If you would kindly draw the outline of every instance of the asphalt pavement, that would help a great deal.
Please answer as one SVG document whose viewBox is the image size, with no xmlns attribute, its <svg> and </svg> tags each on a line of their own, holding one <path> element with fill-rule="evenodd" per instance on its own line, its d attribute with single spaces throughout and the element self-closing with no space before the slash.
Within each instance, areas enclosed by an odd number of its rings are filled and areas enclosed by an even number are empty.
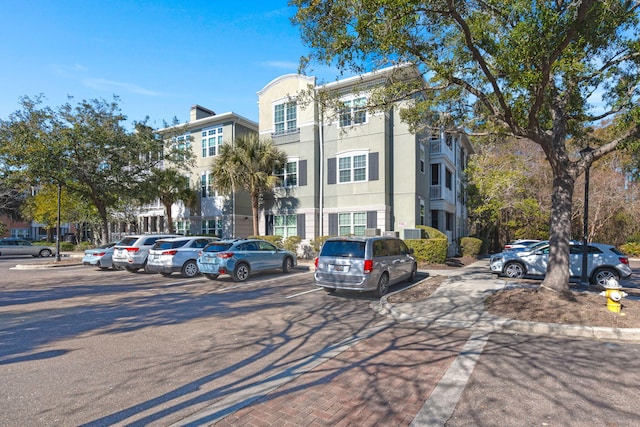
<svg viewBox="0 0 640 427">
<path fill-rule="evenodd" d="M 486 261 L 480 261 L 462 269 L 429 271 L 430 275 L 449 276 L 429 298 L 418 302 L 390 304 L 387 297 L 371 303 L 371 308 L 379 312 L 382 320 L 376 325 L 342 341 L 251 387 L 235 392 L 180 421 L 176 426 L 224 425 L 263 426 L 311 425 L 330 426 L 497 426 L 635 426 L 640 424 L 640 346 L 640 329 L 622 329 L 526 322 L 500 318 L 485 311 L 483 301 L 491 293 L 503 288 L 507 282 L 489 273 Z"/>
<path fill-rule="evenodd" d="M 489 273 L 487 261 L 480 261 L 463 269 L 453 270 L 429 271 L 430 276 L 447 275 L 448 279 L 427 299 L 417 302 L 392 304 L 385 298 L 370 305 L 387 319 L 376 327 L 328 348 L 325 352 L 302 362 L 296 368 L 275 377 L 252 390 L 245 390 L 183 420 L 175 425 L 258 426 L 270 425 L 371 426 L 387 425 L 400 426 L 526 426 L 539 425 L 562 426 L 635 426 L 640 424 L 640 390 L 640 329 L 601 328 L 516 321 L 495 316 L 485 311 L 483 301 L 489 294 L 505 287 L 508 282 Z"/>
</svg>

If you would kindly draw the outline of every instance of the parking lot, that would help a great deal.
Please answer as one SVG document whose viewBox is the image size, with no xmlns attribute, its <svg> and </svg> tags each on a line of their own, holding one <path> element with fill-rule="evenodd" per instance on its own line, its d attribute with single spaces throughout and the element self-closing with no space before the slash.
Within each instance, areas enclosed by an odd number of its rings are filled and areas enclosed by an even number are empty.
<svg viewBox="0 0 640 427">
<path fill-rule="evenodd" d="M 382 320 L 368 306 L 375 299 L 368 295 L 346 294 L 330 296 L 312 285 L 312 274 L 306 266 L 300 266 L 287 276 L 277 272 L 252 276 L 246 283 L 234 283 L 228 275 L 213 281 L 200 277 L 185 279 L 177 275 L 166 277 L 156 274 L 104 271 L 84 266 L 22 270 L 10 269 L 17 263 L 42 263 L 48 260 L 28 258 L 22 260 L 1 258 L 0 268 L 3 278 L 0 287 L 0 372 L 4 383 L 0 395 L 4 407 L 2 425 L 79 425 L 92 420 L 99 424 L 128 423 L 136 420 L 167 425 L 230 393 L 285 370 L 301 360 Z"/>
<path fill-rule="evenodd" d="M 388 321 L 369 306 L 378 299 L 366 294 L 344 293 L 329 295 L 313 286 L 311 271 L 303 264 L 287 275 L 277 272 L 251 276 L 247 282 L 235 283 L 226 275 L 215 281 L 199 277 L 188 279 L 122 271 L 105 271 L 83 266 L 26 270 L 11 269 L 18 263 L 38 264 L 51 260 L 28 258 L 0 258 L 0 360 L 2 425 L 171 425 L 213 406 L 226 404 L 241 395 L 250 400 L 249 391 L 262 389 L 277 380 L 291 378 L 311 361 L 321 361 L 346 342 L 356 345 L 356 337 L 377 337 L 355 352 L 356 361 L 340 358 L 313 373 L 315 385 L 327 384 L 342 372 L 361 371 L 377 388 L 374 402 L 383 408 L 390 423 L 404 425 L 403 408 L 397 405 L 410 403 L 411 411 L 419 407 L 421 401 L 407 400 L 409 396 L 394 394 L 399 402 L 385 401 L 391 390 L 427 393 L 468 338 L 467 331 L 445 331 L 437 335 L 418 327 L 399 325 L 389 328 Z M 635 276 L 622 285 L 639 288 L 640 264 L 633 261 Z M 402 382 L 388 373 L 401 368 Z M 494 375 L 471 378 L 476 382 L 487 381 Z M 286 393 L 297 394 L 295 381 Z M 356 390 L 366 399 L 371 390 Z M 415 365 L 410 374 L 402 369 Z M 522 382 L 512 378 L 511 387 Z M 381 359 L 387 353 L 395 358 Z M 313 394 L 302 393 L 312 401 Z M 392 341 L 379 342 L 385 336 Z M 417 364 L 416 357 L 426 358 Z M 580 346 L 578 341 L 566 345 Z"/>
</svg>

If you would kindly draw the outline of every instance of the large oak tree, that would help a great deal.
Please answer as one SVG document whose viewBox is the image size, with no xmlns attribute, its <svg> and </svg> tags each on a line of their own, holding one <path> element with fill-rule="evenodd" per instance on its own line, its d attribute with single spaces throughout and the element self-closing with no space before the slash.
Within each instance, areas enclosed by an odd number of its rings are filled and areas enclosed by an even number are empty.
<svg viewBox="0 0 640 427">
<path fill-rule="evenodd" d="M 576 180 L 594 161 L 623 146 L 630 147 L 638 138 L 640 125 L 639 94 L 640 65 L 638 15 L 639 2 L 615 0 L 549 1 L 514 0 L 508 2 L 493 0 L 292 0 L 291 4 L 298 8 L 292 21 L 300 27 L 303 39 L 310 49 L 310 55 L 302 60 L 303 69 L 316 63 L 334 65 L 341 71 L 362 72 L 393 64 L 412 63 L 425 77 L 410 84 L 405 80 L 390 81 L 377 100 L 383 104 L 410 97 L 415 100 L 413 108 L 405 111 L 403 117 L 415 125 L 458 127 L 477 133 L 500 134 L 528 141 L 541 147 L 553 173 L 549 266 L 542 287 L 563 293 L 569 292 L 569 241 L 571 237 L 572 197 Z M 619 127 L 615 138 L 607 141 L 590 140 L 586 137 L 592 124 L 607 117 L 615 117 Z M 568 148 L 568 139 L 596 149 L 583 155 Z"/>
<path fill-rule="evenodd" d="M 23 97 L 20 103 L 22 108 L 0 122 L 0 164 L 14 175 L 19 175 L 32 186 L 56 185 L 66 189 L 95 207 L 101 221 L 102 241 L 109 241 L 109 210 L 119 205 L 121 201 L 129 199 L 150 199 L 148 194 L 140 195 L 141 185 L 148 177 L 150 171 L 167 163 L 179 168 L 192 157 L 191 149 L 185 145 L 176 144 L 171 138 L 166 138 L 146 124 L 146 120 L 133 122 L 131 130 L 126 124 L 126 117 L 119 108 L 117 96 L 110 102 L 98 99 L 81 101 L 74 105 L 67 103 L 55 108 L 44 105 L 44 96 L 32 98 Z"/>
</svg>

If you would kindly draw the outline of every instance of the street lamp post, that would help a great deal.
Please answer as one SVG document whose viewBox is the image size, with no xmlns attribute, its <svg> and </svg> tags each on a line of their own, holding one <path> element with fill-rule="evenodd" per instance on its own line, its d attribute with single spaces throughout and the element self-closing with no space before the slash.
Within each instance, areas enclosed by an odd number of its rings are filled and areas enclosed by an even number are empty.
<svg viewBox="0 0 640 427">
<path fill-rule="evenodd" d="M 61 228 L 61 184 L 58 184 L 57 195 L 57 228 L 56 235 L 57 233 L 56 246 L 56 261 L 61 261 L 61 256 L 60 252 L 61 246 L 60 242 Z"/>
<path fill-rule="evenodd" d="M 583 225 L 583 251 L 582 255 L 581 278 L 580 284 L 584 287 L 589 287 L 589 280 L 587 272 L 588 266 L 588 226 L 589 194 L 589 173 L 591 164 L 589 160 L 587 160 L 587 164 L 585 170 L 584 202 Z M 580 154 L 583 159 L 594 150 L 590 147 L 586 147 L 580 151 Z"/>
</svg>

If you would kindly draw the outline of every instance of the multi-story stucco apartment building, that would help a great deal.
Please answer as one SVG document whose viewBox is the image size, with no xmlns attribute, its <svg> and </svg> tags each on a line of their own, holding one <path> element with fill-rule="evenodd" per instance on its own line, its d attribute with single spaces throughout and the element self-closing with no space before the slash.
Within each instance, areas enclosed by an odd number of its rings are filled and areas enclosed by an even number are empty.
<svg viewBox="0 0 640 427">
<path fill-rule="evenodd" d="M 221 142 L 230 142 L 243 132 L 258 132 L 261 138 L 269 139 L 289 156 L 286 167 L 279 172 L 281 185 L 265 198 L 260 216 L 260 233 L 265 235 L 300 236 L 305 242 L 320 236 L 380 234 L 391 231 L 402 237 L 415 237 L 417 225 L 430 225 L 444 232 L 451 243 L 450 251 L 455 253 L 457 239 L 467 235 L 463 171 L 472 148 L 464 132 L 424 131 L 414 134 L 400 118 L 400 103 L 383 111 L 372 113 L 365 108 L 372 87 L 383 84 L 395 69 L 391 68 L 318 86 L 313 77 L 291 74 L 276 78 L 258 92 L 259 124 L 232 113 L 218 115 L 200 106 L 192 107 L 190 120 L 187 125 L 197 159 L 197 165 L 190 178 L 200 183 L 201 204 L 193 213 L 178 204 L 173 211 L 178 233 L 214 233 L 223 237 L 252 235 L 250 205 L 246 194 L 238 193 L 232 197 L 212 194 L 209 179 L 211 160 Z M 317 101 L 322 94 L 337 94 L 342 107 L 338 112 Z M 163 215 L 162 208 L 141 215 L 142 232 L 158 231 L 145 226 L 159 223 L 149 217 Z M 406 78 L 421 78 L 415 69 L 407 66 L 402 75 Z"/>
<path fill-rule="evenodd" d="M 401 237 L 414 237 L 416 225 L 429 225 L 443 231 L 452 243 L 451 252 L 455 252 L 457 239 L 467 235 L 463 172 L 472 148 L 464 132 L 423 131 L 414 135 L 400 118 L 400 103 L 383 111 L 372 113 L 365 108 L 372 88 L 382 84 L 397 68 L 391 68 L 318 86 L 313 78 L 295 74 L 286 75 L 276 78 L 259 91 L 259 129 L 261 138 L 272 138 L 275 145 L 287 153 L 289 160 L 282 177 L 283 186 L 275 190 L 275 197 L 267 201 L 262 219 L 262 234 L 296 235 L 308 240 L 318 236 L 395 232 Z M 328 93 L 338 97 L 343 108 L 336 111 L 308 99 L 321 99 Z M 414 68 L 408 66 L 402 74 L 406 78 L 421 78 Z M 298 98 L 299 93 L 306 93 L 303 103 Z"/>
<path fill-rule="evenodd" d="M 218 153 L 221 145 L 225 142 L 230 142 L 239 136 L 258 132 L 258 124 L 240 115 L 230 112 L 220 114 L 199 105 L 193 105 L 190 111 L 190 121 L 179 129 L 185 134 L 176 137 L 177 143 L 190 145 L 195 155 L 195 165 L 188 175 L 191 188 L 198 188 L 198 203 L 196 209 L 189 209 L 181 203 L 173 204 L 172 215 L 175 222 L 174 232 L 181 234 L 200 234 L 215 235 L 220 237 L 247 236 L 253 233 L 251 219 L 251 208 L 248 195 L 240 191 L 230 196 L 216 193 L 212 186 L 211 172 L 213 159 Z M 147 206 L 138 216 L 138 230 L 143 233 L 166 232 L 166 228 L 164 207 L 158 202 L 154 205 Z M 124 234 L 128 230 L 117 230 Z"/>
</svg>

